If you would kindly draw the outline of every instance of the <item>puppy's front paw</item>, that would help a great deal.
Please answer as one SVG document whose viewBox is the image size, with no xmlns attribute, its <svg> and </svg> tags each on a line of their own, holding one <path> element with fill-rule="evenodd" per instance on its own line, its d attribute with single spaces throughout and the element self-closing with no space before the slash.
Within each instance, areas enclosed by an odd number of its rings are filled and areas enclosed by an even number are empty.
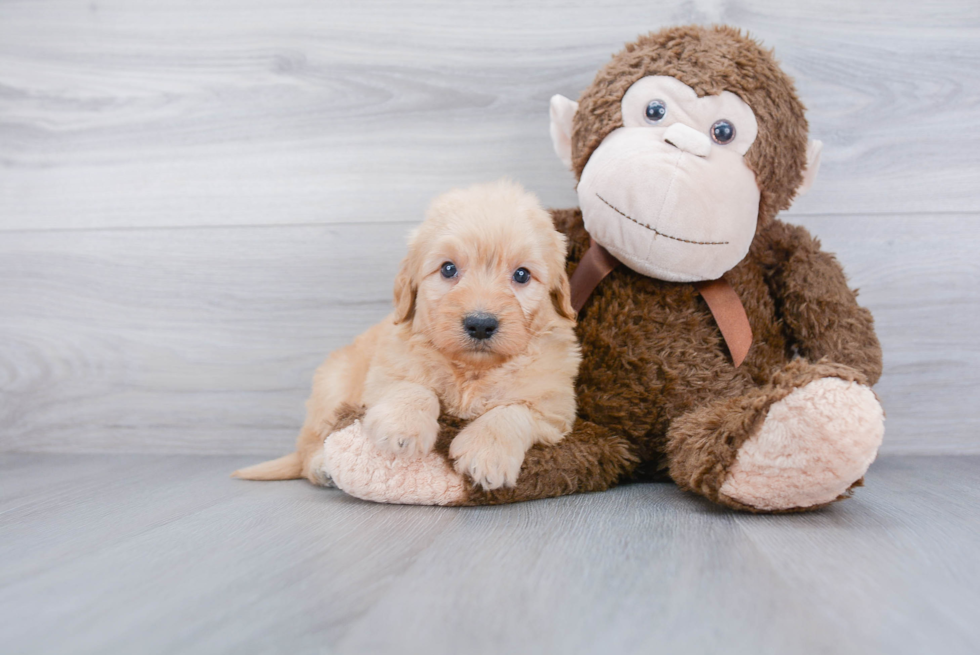
<svg viewBox="0 0 980 655">
<path fill-rule="evenodd" d="M 428 408 L 411 407 L 400 403 L 382 402 L 368 409 L 365 415 L 363 426 L 367 434 L 382 450 L 401 456 L 411 457 L 428 454 L 433 449 L 439 430 L 438 419 L 438 408 L 434 415 Z"/>
<path fill-rule="evenodd" d="M 486 427 L 474 423 L 461 431 L 454 439 L 450 446 L 450 457 L 455 460 L 455 468 L 458 473 L 470 476 L 475 483 L 487 490 L 515 486 L 525 455 L 525 448 L 518 440 L 502 436 Z"/>
</svg>

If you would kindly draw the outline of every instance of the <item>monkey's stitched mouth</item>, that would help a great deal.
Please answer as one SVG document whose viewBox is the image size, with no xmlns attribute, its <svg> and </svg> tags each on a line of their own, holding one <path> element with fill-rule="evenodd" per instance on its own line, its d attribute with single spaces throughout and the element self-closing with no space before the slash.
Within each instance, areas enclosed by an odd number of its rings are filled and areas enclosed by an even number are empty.
<svg viewBox="0 0 980 655">
<path fill-rule="evenodd" d="M 625 218 L 649 230 L 653 231 L 656 235 L 681 242 L 698 245 L 728 245 L 729 241 L 715 242 L 704 242 L 689 240 L 665 234 L 652 227 L 629 216 L 617 208 L 606 200 L 596 192 L 596 196 L 605 204 Z"/>
</svg>

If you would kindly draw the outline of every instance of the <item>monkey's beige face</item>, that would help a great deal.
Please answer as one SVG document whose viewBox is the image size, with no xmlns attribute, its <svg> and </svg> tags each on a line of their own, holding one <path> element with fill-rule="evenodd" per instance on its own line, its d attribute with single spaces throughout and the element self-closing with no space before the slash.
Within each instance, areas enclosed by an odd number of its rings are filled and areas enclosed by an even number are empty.
<svg viewBox="0 0 980 655">
<path fill-rule="evenodd" d="M 573 316 L 568 299 L 568 283 L 564 271 L 566 247 L 564 237 L 554 229 L 550 217 L 531 195 L 508 182 L 452 192 L 440 198 L 431 206 L 428 218 L 413 237 L 405 267 L 409 267 L 415 296 L 412 330 L 423 335 L 447 357 L 474 366 L 493 366 L 526 350 L 532 337 L 560 315 Z"/>
<path fill-rule="evenodd" d="M 593 238 L 634 270 L 655 278 L 680 282 L 717 279 L 744 258 L 755 235 L 760 196 L 755 175 L 742 159 L 757 136 L 757 122 L 751 107 L 731 92 L 699 98 L 693 89 L 672 77 L 650 75 L 631 85 L 621 102 L 623 125 L 608 135 L 590 157 L 577 188 L 586 228 Z"/>
</svg>

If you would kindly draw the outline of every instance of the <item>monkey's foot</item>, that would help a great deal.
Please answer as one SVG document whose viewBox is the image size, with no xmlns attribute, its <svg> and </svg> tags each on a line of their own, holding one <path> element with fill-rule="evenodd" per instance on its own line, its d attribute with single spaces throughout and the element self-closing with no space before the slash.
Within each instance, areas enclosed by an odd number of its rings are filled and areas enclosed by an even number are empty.
<svg viewBox="0 0 980 655">
<path fill-rule="evenodd" d="M 321 473 L 339 488 L 350 495 L 369 501 L 399 504 L 440 505 L 459 504 L 465 497 L 464 479 L 450 467 L 444 456 L 435 452 L 408 457 L 395 455 L 380 449 L 366 434 L 359 419 L 345 428 L 334 432 L 325 440 Z"/>
<path fill-rule="evenodd" d="M 865 473 L 876 455 L 884 434 L 884 417 L 882 408 L 871 389 L 855 382 L 829 377 L 808 383 L 772 405 L 760 429 L 742 445 L 720 490 L 721 494 L 749 507 L 766 511 L 775 511 L 811 507 L 831 502 L 847 492 Z"/>
</svg>

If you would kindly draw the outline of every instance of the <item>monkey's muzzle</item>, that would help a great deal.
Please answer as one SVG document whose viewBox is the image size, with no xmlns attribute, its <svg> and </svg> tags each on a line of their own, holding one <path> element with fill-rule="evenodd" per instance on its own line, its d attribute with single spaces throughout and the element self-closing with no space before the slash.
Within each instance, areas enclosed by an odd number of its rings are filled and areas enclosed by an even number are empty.
<svg viewBox="0 0 980 655">
<path fill-rule="evenodd" d="M 670 281 L 687 282 L 717 279 L 744 258 L 754 237 L 759 205 L 759 193 L 754 174 L 737 151 L 712 144 L 709 137 L 682 123 L 675 123 L 667 127 L 620 128 L 610 133 L 593 153 L 581 175 L 578 193 L 586 229 L 593 238 L 629 267 L 645 275 Z"/>
</svg>

